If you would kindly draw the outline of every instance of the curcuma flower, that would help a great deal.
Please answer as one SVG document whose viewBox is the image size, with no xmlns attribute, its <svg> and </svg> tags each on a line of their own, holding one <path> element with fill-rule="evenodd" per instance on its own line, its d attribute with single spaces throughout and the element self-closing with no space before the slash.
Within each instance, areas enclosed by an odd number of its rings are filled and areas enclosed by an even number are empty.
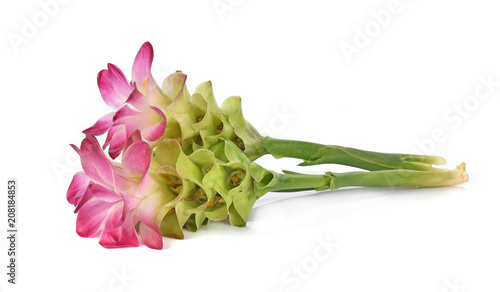
<svg viewBox="0 0 500 292">
<path fill-rule="evenodd" d="M 80 156 L 83 171 L 75 174 L 66 194 L 68 202 L 74 205 L 77 214 L 76 231 L 81 237 L 98 237 L 101 245 L 108 248 L 138 246 L 142 244 L 155 249 L 163 248 L 163 237 L 184 239 L 183 230 L 197 231 L 201 226 L 212 221 L 228 220 L 233 226 L 246 226 L 254 203 L 268 192 L 292 192 L 308 190 L 322 191 L 354 186 L 373 187 L 402 186 L 407 187 L 444 187 L 466 182 L 468 178 L 464 163 L 451 170 L 434 167 L 447 161 L 438 156 L 380 153 L 345 147 L 263 137 L 244 117 L 240 96 L 228 97 L 219 108 L 210 81 L 199 84 L 191 95 L 186 86 L 187 76 L 179 70 L 167 77 L 160 88 L 151 75 L 153 52 L 151 44 L 145 42 L 134 59 L 131 82 L 115 64 L 98 73 L 98 86 L 103 99 L 114 111 L 99 119 L 93 126 L 83 131 L 86 135 L 79 148 L 72 145 Z M 263 168 L 254 160 L 269 153 L 276 158 L 287 157 L 302 159 L 301 166 L 332 163 L 357 167 L 364 171 L 340 173 L 329 172 L 315 175 L 284 171 L 280 173 Z M 102 148 L 95 136 L 105 134 L 106 138 Z M 108 147 L 108 156 L 103 152 Z"/>
<path fill-rule="evenodd" d="M 153 49 L 150 43 L 145 42 L 139 51 L 133 63 L 132 76 L 132 80 L 130 83 L 121 70 L 116 66 L 112 64 L 108 64 L 108 70 L 102 70 L 98 75 L 98 85 L 103 99 L 107 105 L 117 111 L 105 115 L 101 118 L 91 127 L 83 131 L 87 135 L 99 136 L 107 132 L 107 136 L 104 148 L 109 147 L 109 154 L 112 159 L 116 158 L 122 151 L 127 139 L 135 130 L 139 130 L 145 139 L 151 144 L 159 140 L 164 135 L 167 123 L 167 119 L 160 107 L 167 105 L 170 101 L 167 96 L 163 95 L 161 90 L 154 80 L 150 71 L 153 58 Z"/>
<path fill-rule="evenodd" d="M 82 141 L 80 149 L 76 148 L 80 154 L 83 172 L 76 173 L 67 193 L 67 200 L 76 206 L 77 218 L 77 233 L 83 237 L 100 237 L 99 243 L 105 247 L 119 247 L 140 246 L 139 235 L 145 245 L 154 248 L 162 248 L 161 235 L 154 232 L 153 228 L 139 221 L 140 212 L 137 208 L 144 198 L 159 187 L 148 177 L 147 172 L 149 168 L 151 159 L 151 149 L 148 144 L 140 139 L 140 135 L 137 131 L 131 135 L 126 144 L 123 156 L 122 163 L 115 162 L 106 157 L 97 140 L 93 136 L 88 136 Z M 135 229 L 138 223 L 139 236 Z"/>
</svg>

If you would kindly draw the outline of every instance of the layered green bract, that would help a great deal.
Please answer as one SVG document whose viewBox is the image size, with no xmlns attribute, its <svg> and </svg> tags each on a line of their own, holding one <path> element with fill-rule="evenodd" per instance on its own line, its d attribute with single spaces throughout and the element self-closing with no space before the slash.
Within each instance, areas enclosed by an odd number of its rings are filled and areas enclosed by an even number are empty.
<svg viewBox="0 0 500 292">
<path fill-rule="evenodd" d="M 249 159 L 253 160 L 266 153 L 262 144 L 263 138 L 255 129 L 251 124 L 247 122 L 243 116 L 241 102 L 241 98 L 237 96 L 233 96 L 226 99 L 220 108 L 215 99 L 212 87 L 212 83 L 208 81 L 197 86 L 193 94 L 189 94 L 185 83 L 185 75 L 180 72 L 176 72 L 167 78 L 163 86 L 163 92 L 176 92 L 171 88 L 178 86 L 177 84 L 182 82 L 182 87 L 172 103 L 168 106 L 167 111 L 174 121 L 172 125 L 178 126 L 178 140 L 182 144 L 182 148 L 185 153 L 191 153 L 199 149 L 207 149 L 211 147 L 222 139 L 231 141 L 240 148 Z"/>
<path fill-rule="evenodd" d="M 229 141 L 221 141 L 217 143 L 210 149 L 198 149 L 189 154 L 183 152 L 179 143 L 174 140 L 167 140 L 160 143 L 155 149 L 151 166 L 155 171 L 154 179 L 163 186 L 150 200 L 157 202 L 160 196 L 163 206 L 158 205 L 158 219 L 162 220 L 161 227 L 162 235 L 175 238 L 183 238 L 182 228 L 186 227 L 189 231 L 195 231 L 203 224 L 213 220 L 224 220 L 229 216 L 232 225 L 245 226 L 252 207 L 258 197 L 254 189 L 254 181 L 250 172 L 248 159 L 239 148 Z"/>
</svg>

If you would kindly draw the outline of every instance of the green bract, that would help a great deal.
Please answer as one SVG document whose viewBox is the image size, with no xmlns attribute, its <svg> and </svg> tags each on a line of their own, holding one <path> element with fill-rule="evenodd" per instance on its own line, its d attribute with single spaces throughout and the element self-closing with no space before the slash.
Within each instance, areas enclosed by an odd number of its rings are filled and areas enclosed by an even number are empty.
<svg viewBox="0 0 500 292">
<path fill-rule="evenodd" d="M 250 160 L 232 142 L 225 140 L 218 142 L 210 149 L 198 149 L 189 154 L 183 152 L 180 144 L 175 140 L 167 140 L 158 144 L 154 151 L 151 166 L 155 171 L 154 179 L 162 186 L 154 195 L 147 198 L 154 202 L 162 201 L 161 205 L 156 204 L 158 220 L 162 220 L 161 229 L 162 235 L 175 238 L 183 238 L 182 227 L 194 232 L 203 224 L 212 220 L 217 221 L 226 219 L 229 214 L 229 220 L 232 225 L 245 226 L 252 207 L 258 197 L 250 170 Z"/>
<path fill-rule="evenodd" d="M 201 84 L 196 88 L 194 93 L 190 95 L 185 85 L 186 75 L 180 72 L 176 72 L 168 77 L 164 83 L 163 90 L 168 96 L 178 91 L 174 100 L 169 106 L 167 111 L 179 126 L 180 130 L 182 147 L 184 152 L 190 153 L 199 149 L 206 149 L 211 147 L 222 139 L 230 140 L 243 151 L 248 158 L 252 160 L 257 158 L 266 153 L 262 143 L 263 138 L 255 129 L 252 125 L 245 120 L 243 116 L 241 104 L 241 98 L 237 96 L 230 97 L 219 107 L 213 94 L 212 83 L 208 81 Z"/>
</svg>

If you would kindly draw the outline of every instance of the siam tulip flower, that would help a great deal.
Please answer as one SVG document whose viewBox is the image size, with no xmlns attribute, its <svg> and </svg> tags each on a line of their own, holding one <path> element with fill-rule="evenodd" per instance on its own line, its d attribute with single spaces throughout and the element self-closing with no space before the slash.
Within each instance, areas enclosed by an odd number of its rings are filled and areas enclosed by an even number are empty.
<svg viewBox="0 0 500 292">
<path fill-rule="evenodd" d="M 164 104 L 168 104 L 172 101 L 167 97 L 163 95 L 161 90 L 154 79 L 151 73 L 151 69 L 154 53 L 152 46 L 149 42 L 145 42 L 141 47 L 134 60 L 132 68 L 132 77 L 130 83 L 127 79 L 123 72 L 116 66 L 112 64 L 108 64 L 108 70 L 103 70 L 98 73 L 98 86 L 104 101 L 110 108 L 117 110 L 126 102 L 130 94 L 136 88 L 146 97 L 149 104 L 153 106 L 158 106 Z"/>
<path fill-rule="evenodd" d="M 83 171 L 75 174 L 67 192 L 67 200 L 77 208 L 77 233 L 84 237 L 99 237 L 103 247 L 121 247 L 145 245 L 151 248 L 162 249 L 162 236 L 180 239 L 184 237 L 183 229 L 194 231 L 211 221 L 228 220 L 232 225 L 245 227 L 254 203 L 268 192 L 291 192 L 309 190 L 322 191 L 354 186 L 373 187 L 401 186 L 408 187 L 436 187 L 449 186 L 466 182 L 468 178 L 464 163 L 451 170 L 434 167 L 445 163 L 444 158 L 437 156 L 383 153 L 338 146 L 264 137 L 244 118 L 240 96 L 228 97 L 219 108 L 210 81 L 200 84 L 191 95 L 186 86 L 187 76 L 179 70 L 166 78 L 160 89 L 150 73 L 154 50 L 149 43 L 144 43 L 135 59 L 130 83 L 119 68 L 111 64 L 98 74 L 98 85 L 104 101 L 115 111 L 102 117 L 90 128 L 84 131 L 87 135 L 80 148 L 73 146 L 81 158 Z M 328 172 L 318 175 L 304 174 L 286 171 L 279 173 L 266 169 L 254 162 L 258 158 L 269 153 L 276 158 L 289 157 L 303 160 L 300 166 L 333 163 L 357 167 L 368 171 L 337 173 Z M 108 134 L 102 149 L 94 136 Z M 109 159 L 103 151 L 108 146 Z M 115 159 L 122 153 L 121 162 Z"/>
<path fill-rule="evenodd" d="M 132 80 L 130 83 L 121 70 L 116 66 L 112 64 L 108 64 L 108 70 L 102 70 L 98 75 L 98 85 L 103 99 L 107 105 L 116 111 L 105 115 L 101 118 L 91 127 L 83 131 L 85 134 L 97 136 L 108 132 L 104 148 L 109 147 L 109 156 L 114 159 L 122 152 L 126 139 L 130 136 L 133 131 L 138 130 L 142 133 L 143 137 L 151 144 L 161 138 L 166 131 L 167 118 L 160 107 L 164 107 L 171 102 L 167 96 L 163 95 L 161 90 L 154 80 L 150 71 L 154 54 L 153 49 L 150 43 L 145 42 L 139 51 L 134 61 L 132 72 Z"/>
<path fill-rule="evenodd" d="M 139 221 L 137 207 L 148 194 L 158 189 L 158 185 L 147 176 L 151 157 L 151 150 L 148 144 L 140 139 L 140 135 L 137 130 L 128 140 L 121 164 L 107 158 L 101 148 L 97 140 L 92 135 L 84 139 L 79 150 L 84 171 L 76 174 L 68 190 L 67 197 L 69 202 L 76 205 L 78 214 L 77 221 L 77 233 L 83 237 L 100 237 L 100 244 L 106 247 L 116 247 L 139 246 L 140 242 L 135 226 L 139 223 L 139 233 L 144 244 L 153 248 L 162 248 L 161 234 L 155 234 L 153 230 Z"/>
<path fill-rule="evenodd" d="M 113 117 L 112 125 L 109 129 L 104 148 L 109 147 L 109 155 L 114 159 L 120 154 L 123 149 L 126 140 L 135 130 L 139 130 L 143 136 L 145 140 L 151 143 L 159 140 L 165 134 L 167 119 L 164 113 L 158 108 L 153 106 L 149 106 L 144 95 L 136 89 L 134 89 L 127 100 L 125 105 L 116 112 Z M 93 133 L 87 130 L 85 133 Z"/>
</svg>

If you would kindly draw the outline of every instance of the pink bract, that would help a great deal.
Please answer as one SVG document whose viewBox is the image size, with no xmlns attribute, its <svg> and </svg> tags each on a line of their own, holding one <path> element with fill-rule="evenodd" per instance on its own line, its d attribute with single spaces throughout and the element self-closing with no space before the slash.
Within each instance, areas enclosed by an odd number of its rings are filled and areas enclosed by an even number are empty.
<svg viewBox="0 0 500 292">
<path fill-rule="evenodd" d="M 67 193 L 68 202 L 76 206 L 77 218 L 77 233 L 83 237 L 99 237 L 101 245 L 108 248 L 140 246 L 141 242 L 151 248 L 159 249 L 163 247 L 159 227 L 152 228 L 139 221 L 139 212 L 138 207 L 142 200 L 157 188 L 155 180 L 147 178 L 151 160 L 151 148 L 146 142 L 141 140 L 139 132 L 135 131 L 125 143 L 125 147 L 121 164 L 111 160 L 105 155 L 96 138 L 92 136 L 88 136 L 83 140 L 79 149 L 83 171 L 75 174 Z M 138 225 L 139 235 L 136 229 L 136 225 Z"/>
<path fill-rule="evenodd" d="M 98 120 L 93 126 L 83 131 L 87 135 L 98 136 L 108 132 L 104 148 L 109 147 L 108 152 L 111 158 L 114 159 L 119 156 L 123 149 L 128 136 L 136 130 L 139 130 L 146 141 L 151 143 L 160 139 L 165 132 L 167 123 L 165 114 L 157 107 L 165 102 L 165 97 L 151 75 L 151 67 L 154 54 L 153 49 L 150 43 L 146 42 L 141 47 L 133 63 L 132 76 L 132 81 L 129 82 L 121 70 L 116 66 L 112 64 L 108 64 L 108 69 L 100 71 L 97 78 L 99 87 L 102 97 L 106 104 L 116 111 L 105 115 Z"/>
</svg>

